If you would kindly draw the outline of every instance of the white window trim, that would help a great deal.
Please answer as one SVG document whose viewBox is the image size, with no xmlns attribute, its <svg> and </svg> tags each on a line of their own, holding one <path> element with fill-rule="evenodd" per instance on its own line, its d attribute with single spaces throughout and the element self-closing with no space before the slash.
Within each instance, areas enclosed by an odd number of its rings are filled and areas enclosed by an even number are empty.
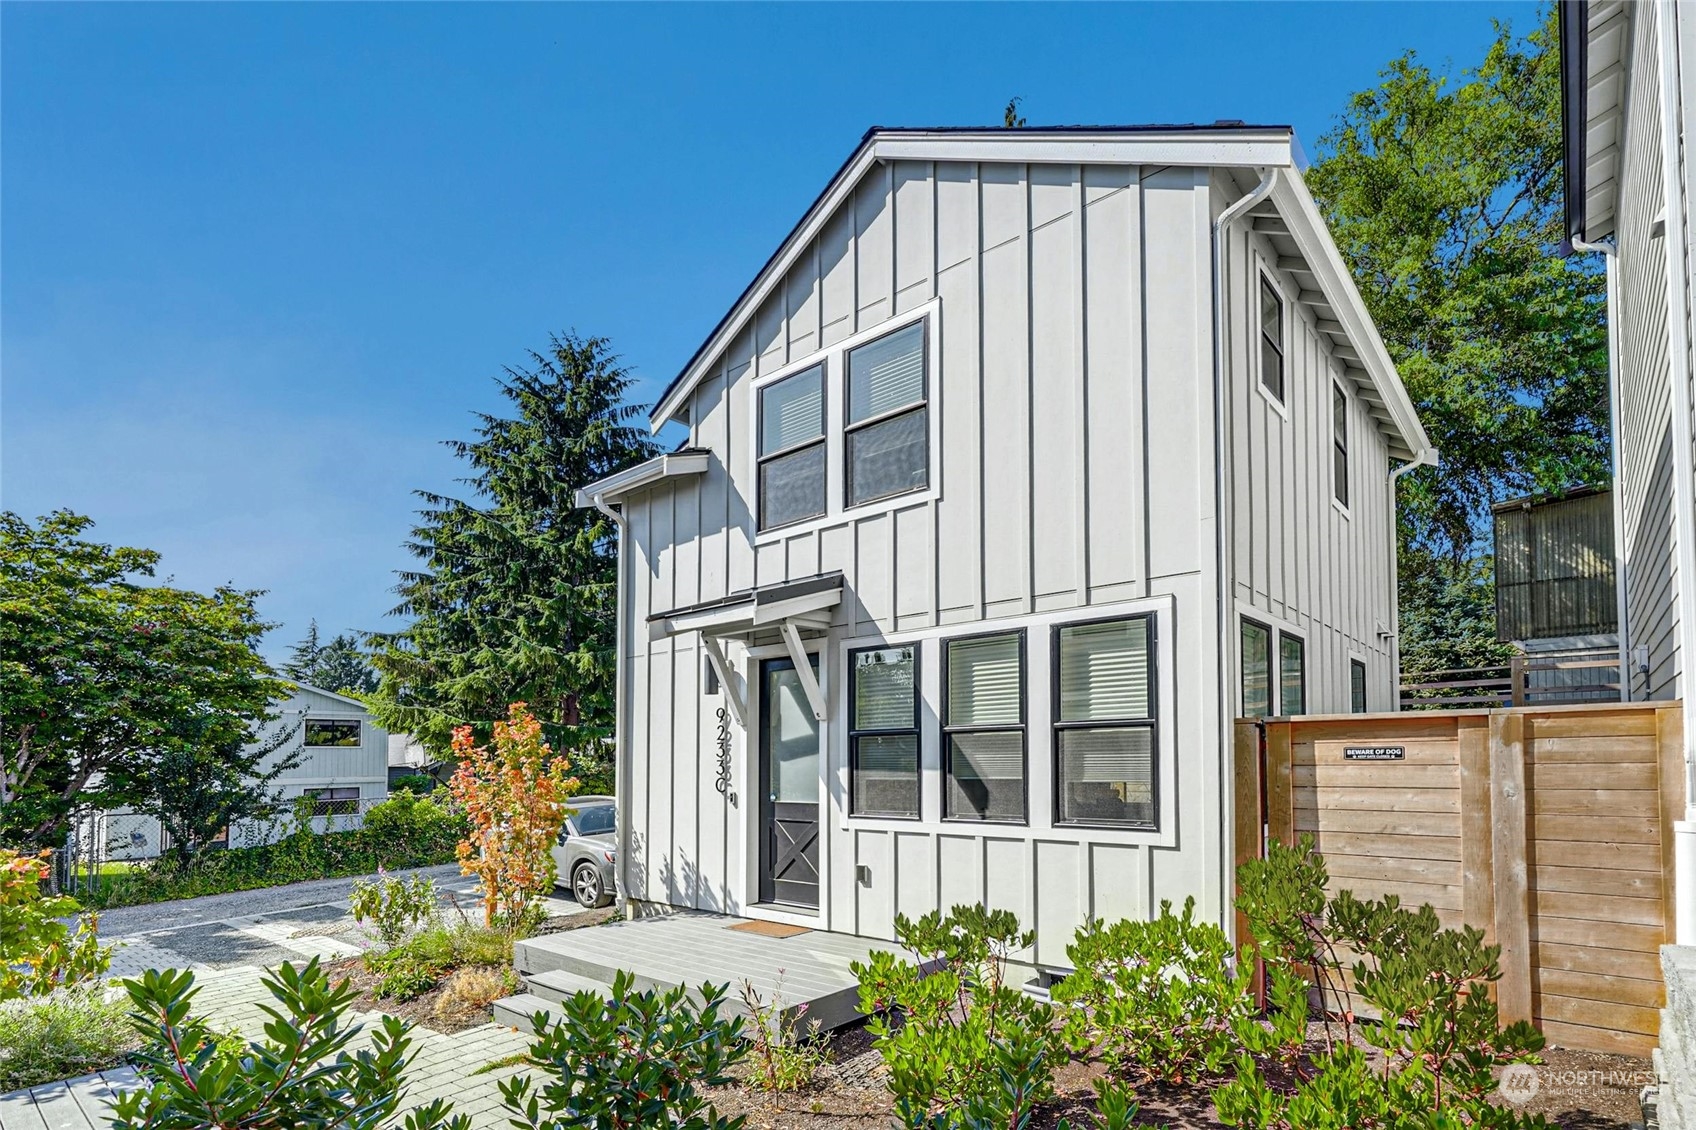
<svg viewBox="0 0 1696 1130">
<path fill-rule="evenodd" d="M 1254 387 L 1264 401 L 1288 424 L 1291 420 L 1289 404 L 1292 390 L 1290 356 L 1292 309 L 1285 289 L 1273 270 L 1257 255 L 1255 259 L 1256 284 L 1251 308 L 1253 312 L 1252 337 L 1254 345 L 1252 359 Z M 1260 323 L 1259 300 L 1261 281 L 1271 286 L 1279 298 L 1280 308 L 1283 366 L 1282 382 L 1284 398 L 1280 400 L 1267 389 L 1263 379 L 1263 355 L 1261 347 L 1262 332 Z"/>
<path fill-rule="evenodd" d="M 1333 369 L 1330 373 L 1331 383 L 1334 393 L 1340 392 L 1344 400 L 1345 457 L 1348 465 L 1350 494 L 1352 498 L 1356 484 L 1354 473 L 1354 434 L 1352 420 L 1355 408 L 1354 395 L 1347 380 Z M 1333 507 L 1344 519 L 1352 522 L 1351 506 L 1337 499 L 1335 467 L 1334 459 L 1329 459 L 1331 472 L 1328 477 L 1330 489 L 1329 495 Z M 1335 455 L 1335 442 L 1334 423 L 1329 410 L 1326 416 L 1327 449 L 1329 454 Z M 1333 406 L 1328 402 L 1327 410 Z"/>
<path fill-rule="evenodd" d="M 849 520 L 887 513 L 935 501 L 941 497 L 940 326 L 941 300 L 934 298 L 920 306 L 894 316 L 751 380 L 747 416 L 750 440 L 746 466 L 755 546 L 770 544 Z M 928 430 L 928 485 L 925 489 L 893 495 L 852 507 L 845 505 L 847 354 L 850 350 L 921 321 L 927 322 L 925 350 L 926 406 Z M 823 362 L 824 373 L 826 467 L 825 472 L 826 511 L 821 515 L 767 530 L 759 530 L 759 390 Z"/>
<path fill-rule="evenodd" d="M 920 819 L 849 815 L 847 727 L 835 726 L 828 738 L 827 792 L 832 810 L 828 821 L 845 837 L 856 831 L 887 831 L 937 836 L 990 838 L 1030 843 L 1059 841 L 1173 847 L 1177 845 L 1178 723 L 1175 669 L 1175 597 L 1159 596 L 1106 605 L 1090 605 L 1039 614 L 968 622 L 908 632 L 851 637 L 831 643 L 836 669 L 846 671 L 847 653 L 857 648 L 913 644 L 920 649 Z M 1061 824 L 1054 821 L 1052 662 L 1052 628 L 1057 625 L 1132 616 L 1150 613 L 1154 619 L 1156 688 L 1156 769 L 1157 827 L 1152 830 Z M 938 708 L 941 696 L 943 639 L 990 634 L 1020 629 L 1026 630 L 1026 759 L 1027 817 L 1023 824 L 946 821 L 942 818 L 942 764 Z M 832 716 L 847 708 L 847 679 L 831 680 Z"/>
</svg>

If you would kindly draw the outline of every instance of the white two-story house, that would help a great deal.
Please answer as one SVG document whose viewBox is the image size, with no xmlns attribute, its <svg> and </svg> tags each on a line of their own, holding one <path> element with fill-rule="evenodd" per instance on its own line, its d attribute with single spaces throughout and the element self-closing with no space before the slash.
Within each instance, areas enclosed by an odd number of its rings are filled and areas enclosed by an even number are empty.
<svg viewBox="0 0 1696 1130">
<path fill-rule="evenodd" d="M 1287 127 L 1210 126 L 979 130 L 872 130 L 682 370 L 652 412 L 653 427 L 687 427 L 684 447 L 580 490 L 620 527 L 618 758 L 621 891 L 640 908 L 698 908 L 871 936 L 891 936 L 893 917 L 971 901 L 1011 909 L 1039 932 L 1033 962 L 1055 966 L 1084 917 L 1142 916 L 1192 895 L 1207 918 L 1226 920 L 1231 888 L 1231 720 L 1246 715 L 1392 710 L 1396 677 L 1395 472 L 1436 456 L 1307 190 Z"/>
</svg>

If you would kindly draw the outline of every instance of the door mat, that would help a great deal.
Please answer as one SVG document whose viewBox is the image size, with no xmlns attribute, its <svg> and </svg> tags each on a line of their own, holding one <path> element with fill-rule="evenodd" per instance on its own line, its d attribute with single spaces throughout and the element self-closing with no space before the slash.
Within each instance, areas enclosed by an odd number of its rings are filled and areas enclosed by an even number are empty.
<svg viewBox="0 0 1696 1130">
<path fill-rule="evenodd" d="M 811 932 L 811 928 L 769 921 L 750 920 L 731 925 L 725 928 L 734 931 L 748 933 L 771 938 L 788 938 Z"/>
</svg>

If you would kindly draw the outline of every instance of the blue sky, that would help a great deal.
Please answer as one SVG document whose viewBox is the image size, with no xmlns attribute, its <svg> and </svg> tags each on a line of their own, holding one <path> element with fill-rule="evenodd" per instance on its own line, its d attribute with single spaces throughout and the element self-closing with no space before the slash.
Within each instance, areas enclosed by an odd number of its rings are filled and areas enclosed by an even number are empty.
<svg viewBox="0 0 1696 1130">
<path fill-rule="evenodd" d="M 383 628 L 414 507 L 413 488 L 448 489 L 457 467 L 437 441 L 469 432 L 471 410 L 499 408 L 491 377 L 563 328 L 612 337 L 650 402 L 723 313 L 870 125 L 995 124 L 1013 94 L 1032 124 L 1243 120 L 1294 125 L 1310 153 L 1347 98 L 1404 49 L 1458 69 L 1480 57 L 1496 17 L 1529 31 L 1533 4 L 703 5 L 3 4 L 0 13 L 0 505 L 31 515 L 64 506 L 94 516 L 101 539 L 158 548 L 177 583 L 268 588 L 261 610 L 280 624 L 266 650 L 280 656 L 314 616 L 326 632 Z"/>
</svg>

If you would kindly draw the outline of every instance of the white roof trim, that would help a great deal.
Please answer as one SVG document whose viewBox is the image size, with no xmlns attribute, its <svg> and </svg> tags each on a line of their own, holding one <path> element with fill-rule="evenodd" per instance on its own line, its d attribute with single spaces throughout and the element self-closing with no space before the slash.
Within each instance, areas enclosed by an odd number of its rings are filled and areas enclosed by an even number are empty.
<svg viewBox="0 0 1696 1130">
<path fill-rule="evenodd" d="M 286 680 L 298 690 L 308 691 L 355 706 L 363 711 L 369 711 L 369 707 L 364 703 L 352 697 L 294 680 Z"/>
<path fill-rule="evenodd" d="M 579 509 L 593 506 L 596 495 L 606 499 L 614 499 L 667 478 L 705 473 L 712 457 L 709 452 L 700 450 L 687 450 L 664 454 L 621 471 L 578 489 L 575 494 L 575 504 Z"/>
<path fill-rule="evenodd" d="M 898 159 L 1028 163 L 1083 163 L 1227 167 L 1294 166 L 1298 152 L 1292 133 L 1282 128 L 1204 129 L 1190 130 L 1087 131 L 1069 130 L 896 131 L 870 134 L 760 272 L 755 281 L 650 413 L 650 427 L 656 432 L 678 415 L 696 386 L 760 308 L 875 162 Z"/>
</svg>

